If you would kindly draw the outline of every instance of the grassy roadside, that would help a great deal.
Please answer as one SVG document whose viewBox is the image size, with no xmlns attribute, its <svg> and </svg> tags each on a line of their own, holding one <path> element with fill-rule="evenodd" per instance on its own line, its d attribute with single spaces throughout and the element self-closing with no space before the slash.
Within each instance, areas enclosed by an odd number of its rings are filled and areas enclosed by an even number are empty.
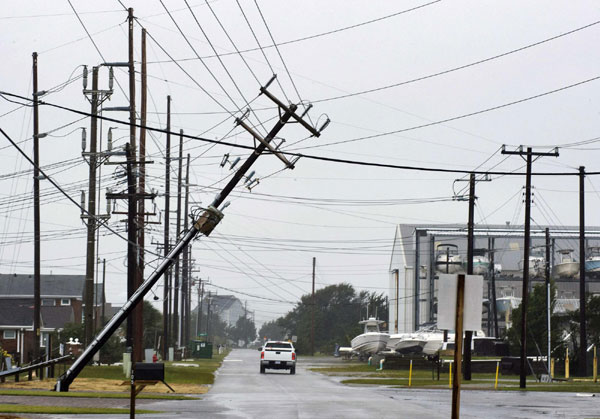
<svg viewBox="0 0 600 419">
<path fill-rule="evenodd" d="M 349 365 L 330 367 L 316 367 L 309 370 L 333 377 L 343 377 L 341 383 L 349 385 L 368 385 L 391 386 L 398 388 L 408 388 L 409 374 L 408 369 L 402 370 L 388 370 L 376 371 L 377 366 L 370 366 L 366 364 L 354 364 Z M 519 389 L 518 376 L 499 376 L 497 391 L 536 391 L 559 392 L 588 393 L 600 393 L 600 383 L 594 383 L 590 381 L 565 381 L 550 383 L 540 383 L 529 377 L 526 390 Z M 431 370 L 413 370 L 411 382 L 411 388 L 449 388 L 449 373 L 441 373 L 438 381 L 436 373 L 432 379 Z M 494 390 L 495 374 L 485 373 L 487 374 L 473 373 L 471 382 L 462 381 L 461 387 L 466 390 L 474 389 L 481 390 Z"/>
<path fill-rule="evenodd" d="M 174 388 L 175 392 L 179 394 L 203 394 L 207 392 L 210 385 L 214 383 L 215 372 L 221 365 L 229 350 L 222 354 L 215 354 L 212 359 L 198 359 L 165 363 L 165 381 Z M 125 394 L 129 392 L 128 381 L 125 377 L 121 366 L 86 366 L 70 386 L 70 392 L 60 394 L 78 394 L 82 392 L 97 392 L 102 398 L 104 394 Z M 23 377 L 20 382 L 8 381 L 0 384 L 0 391 L 9 389 L 13 390 L 32 391 L 33 389 L 50 392 L 56 383 L 56 379 L 35 380 L 29 381 Z M 148 396 L 154 393 L 171 393 L 162 383 L 146 387 L 139 397 Z M 105 396 L 110 399 L 116 396 Z"/>
<path fill-rule="evenodd" d="M 128 392 L 120 393 L 96 392 L 83 392 L 79 391 L 71 392 L 60 392 L 41 390 L 12 390 L 0 390 L 0 396 L 17 396 L 40 397 L 58 397 L 81 398 L 100 398 L 123 399 L 127 399 L 131 396 Z M 146 394 L 142 392 L 135 397 L 138 399 L 169 400 L 197 400 L 197 397 L 193 397 L 180 395 L 166 394 Z"/>
<path fill-rule="evenodd" d="M 73 407 L 51 406 L 36 406 L 24 405 L 4 404 L 0 404 L 0 412 L 5 413 L 19 413 L 42 414 L 125 414 L 129 413 L 129 409 L 119 408 L 89 408 Z M 140 409 L 136 410 L 136 414 L 158 414 L 163 412 L 157 411 Z"/>
</svg>

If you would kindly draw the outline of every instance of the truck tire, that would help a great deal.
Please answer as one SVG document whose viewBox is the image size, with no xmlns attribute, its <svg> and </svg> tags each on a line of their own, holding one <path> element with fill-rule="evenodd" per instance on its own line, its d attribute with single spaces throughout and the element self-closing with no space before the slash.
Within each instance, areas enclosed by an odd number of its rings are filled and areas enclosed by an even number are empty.
<svg viewBox="0 0 600 419">
<path fill-rule="evenodd" d="M 290 369 L 290 374 L 293 375 L 295 374 L 296 370 L 295 366 L 292 366 Z"/>
<path fill-rule="evenodd" d="M 265 373 L 265 368 L 262 364 L 260 367 L 260 373 L 263 374 Z"/>
</svg>

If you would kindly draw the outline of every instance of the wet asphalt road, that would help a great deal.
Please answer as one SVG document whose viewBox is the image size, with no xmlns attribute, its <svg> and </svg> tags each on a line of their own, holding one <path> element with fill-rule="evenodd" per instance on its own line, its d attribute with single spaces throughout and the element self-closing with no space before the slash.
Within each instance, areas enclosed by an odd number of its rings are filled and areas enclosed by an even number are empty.
<svg viewBox="0 0 600 419">
<path fill-rule="evenodd" d="M 327 377 L 306 369 L 313 366 L 299 360 L 296 375 L 291 375 L 286 371 L 267 370 L 267 374 L 259 374 L 259 353 L 253 350 L 233 350 L 219 371 L 213 389 L 202 400 L 184 401 L 144 401 L 143 408 L 166 412 L 158 415 L 138 415 L 138 417 L 157 418 L 275 418 L 280 419 L 299 418 L 450 418 L 451 391 L 447 390 L 411 390 L 341 385 L 339 377 Z M 478 391 L 469 390 L 461 393 L 461 418 L 587 418 L 600 417 L 600 397 L 579 397 L 573 393 L 533 393 Z M 94 415 L 78 415 L 73 418 L 107 417 Z"/>
<path fill-rule="evenodd" d="M 267 370 L 267 374 L 259 374 L 259 352 L 248 350 L 233 350 L 219 372 L 214 386 L 202 401 L 193 401 L 149 403 L 144 407 L 160 410 L 177 409 L 172 417 L 187 418 L 341 418 L 450 418 L 451 394 L 450 390 L 410 390 L 341 385 L 338 377 L 328 377 L 306 370 L 311 366 L 299 361 L 296 375 L 291 375 L 286 371 Z M 532 393 L 479 391 L 462 391 L 461 418 L 529 418 L 552 417 L 563 418 L 600 417 L 600 397 L 578 397 L 572 393 Z"/>
</svg>

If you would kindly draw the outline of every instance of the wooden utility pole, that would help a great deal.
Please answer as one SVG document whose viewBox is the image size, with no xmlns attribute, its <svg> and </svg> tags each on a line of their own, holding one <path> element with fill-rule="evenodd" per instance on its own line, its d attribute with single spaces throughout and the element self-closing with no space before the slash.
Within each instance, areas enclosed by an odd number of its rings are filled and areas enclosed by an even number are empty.
<svg viewBox="0 0 600 419">
<path fill-rule="evenodd" d="M 556 149 L 552 152 L 533 152 L 531 146 L 524 152 L 521 146 L 518 151 L 507 151 L 503 145 L 502 150 L 502 154 L 526 156 L 527 169 L 526 170 L 526 189 L 524 239 L 523 276 L 521 312 L 521 340 L 520 363 L 520 388 L 526 388 L 527 362 L 527 317 L 529 289 L 529 266 L 530 244 L 531 204 L 531 184 L 532 162 L 533 156 L 549 156 L 558 157 L 558 150 Z"/>
<path fill-rule="evenodd" d="M 316 257 L 313 257 L 312 264 L 312 299 L 311 322 L 311 355 L 314 356 L 314 352 L 315 330 L 315 308 L 316 304 L 315 297 L 315 277 L 316 261 Z"/>
<path fill-rule="evenodd" d="M 586 253 L 585 244 L 585 189 L 584 185 L 585 181 L 585 166 L 579 166 L 579 196 L 580 235 L 579 239 L 580 251 L 580 279 L 579 283 L 580 299 L 580 349 L 578 365 L 578 369 L 579 375 L 583 377 L 587 375 L 587 342 L 586 319 L 586 290 L 585 257 Z"/>
<path fill-rule="evenodd" d="M 204 282 L 201 278 L 199 283 L 198 298 L 198 304 L 197 308 L 198 310 L 196 322 L 196 338 L 198 338 L 201 332 L 202 325 L 203 305 L 204 283 Z"/>
<path fill-rule="evenodd" d="M 39 183 L 40 177 L 39 164 L 39 120 L 38 97 L 40 93 L 38 90 L 38 77 L 37 52 L 33 52 L 33 59 L 33 154 L 34 166 L 33 170 L 34 232 L 34 315 L 33 323 L 34 327 L 34 335 L 33 356 L 35 360 L 40 356 L 41 318 L 40 314 L 41 308 L 41 293 L 40 289 L 41 277 L 41 246 L 40 239 L 41 235 L 40 222 L 40 187 Z"/>
<path fill-rule="evenodd" d="M 174 284 L 173 290 L 174 294 L 173 311 L 173 318 L 172 333 L 174 342 L 179 348 L 180 344 L 180 327 L 179 304 L 180 282 L 180 259 L 178 255 L 175 261 Z M 181 230 L 182 182 L 182 164 L 183 142 L 183 130 L 180 130 L 179 147 L 178 184 L 177 199 L 176 232 L 176 236 L 178 239 Z"/>
<path fill-rule="evenodd" d="M 475 192 L 475 174 L 471 172 L 469 180 L 469 199 L 468 222 L 467 231 L 468 229 L 467 250 L 467 275 L 473 275 L 474 243 L 474 222 Z M 467 382 L 471 380 L 471 348 L 473 332 L 469 330 L 465 331 L 464 344 L 464 359 L 465 363 L 464 368 L 464 378 Z M 455 339 L 462 339 L 462 334 L 456 336 Z M 460 370 L 458 368 L 455 372 L 457 376 L 460 374 Z"/>
<path fill-rule="evenodd" d="M 496 294 L 495 271 L 495 239 L 493 236 L 490 240 L 490 244 L 489 248 L 490 252 L 491 278 L 492 301 L 493 317 L 494 337 L 499 338 L 499 331 L 497 313 L 497 298 Z"/>
<path fill-rule="evenodd" d="M 395 322 L 394 327 L 395 333 L 399 333 L 399 270 L 395 268 L 394 272 L 395 280 Z"/>
<path fill-rule="evenodd" d="M 182 282 L 181 287 L 182 291 L 181 295 L 182 329 L 181 336 L 182 334 L 182 345 L 186 346 L 189 340 L 189 319 L 188 315 L 189 295 L 189 283 L 190 279 L 189 260 L 189 246 L 183 250 L 182 265 Z M 184 205 L 183 230 L 187 229 L 188 217 L 189 193 L 189 174 L 190 154 L 187 154 L 186 172 L 185 179 L 185 192 Z"/>
<path fill-rule="evenodd" d="M 140 127 L 139 149 L 138 194 L 145 194 L 146 134 L 147 91 L 146 50 L 146 30 L 142 28 L 141 49 L 141 84 L 140 107 Z M 144 282 L 145 248 L 145 199 L 136 200 L 138 206 L 136 223 L 138 248 L 137 251 L 138 258 L 137 263 L 137 269 L 135 281 L 135 290 Z M 144 328 L 143 319 L 143 304 L 139 304 L 134 311 L 134 337 L 133 362 L 143 362 L 143 332 Z"/>
<path fill-rule="evenodd" d="M 127 282 L 127 292 L 128 300 L 132 296 L 136 289 L 137 261 L 137 230 L 136 226 L 137 216 L 137 201 L 135 196 L 137 191 L 137 181 L 134 175 L 136 164 L 136 150 L 137 146 L 136 139 L 135 89 L 134 43 L 134 23 L 133 8 L 128 8 L 128 60 L 129 82 L 129 111 L 130 133 L 129 146 L 127 152 L 127 171 L 128 193 L 128 220 L 127 224 L 128 234 L 128 259 Z M 137 307 L 133 309 L 133 315 L 127 317 L 126 347 L 133 348 L 134 318 L 136 318 Z M 132 360 L 136 359 L 135 354 L 132 354 Z"/>
<path fill-rule="evenodd" d="M 546 309 L 547 325 L 547 360 L 546 365 L 548 374 L 550 375 L 551 344 L 551 281 L 550 283 L 551 271 L 550 266 L 551 248 L 549 228 L 545 228 L 545 240 L 546 258 L 545 269 L 546 291 L 546 301 L 547 305 Z"/>
<path fill-rule="evenodd" d="M 463 327 L 464 305 L 465 275 L 460 273 L 457 278 L 457 291 L 455 325 L 455 338 L 454 363 L 454 369 L 455 373 L 453 378 L 452 389 L 452 419 L 458 419 L 460 416 L 460 398 L 461 378 L 463 343 Z"/>
<path fill-rule="evenodd" d="M 90 137 L 89 166 L 88 213 L 86 218 L 87 222 L 86 274 L 84 292 L 84 302 L 85 306 L 84 313 L 84 346 L 89 345 L 93 338 L 94 324 L 94 274 L 96 259 L 95 249 L 96 227 L 96 190 L 97 152 L 97 118 L 99 101 L 98 74 L 99 67 L 95 66 L 92 70 L 91 115 Z"/>
<path fill-rule="evenodd" d="M 171 144 L 170 140 L 171 122 L 171 111 L 170 107 L 171 97 L 167 96 L 166 154 L 165 159 L 165 199 L 164 222 L 164 257 L 166 258 L 169 252 L 170 202 L 170 159 Z M 170 280 L 171 269 L 167 269 L 164 274 L 163 303 L 163 360 L 166 360 L 168 356 L 168 349 L 171 343 L 169 327 L 170 319 L 170 308 L 171 294 L 170 289 L 171 285 Z"/>
<path fill-rule="evenodd" d="M 105 313 L 106 301 L 105 293 L 106 269 L 106 259 L 103 259 L 103 267 L 102 288 L 102 308 L 101 312 L 102 320 L 102 327 L 105 325 L 106 321 Z"/>
</svg>

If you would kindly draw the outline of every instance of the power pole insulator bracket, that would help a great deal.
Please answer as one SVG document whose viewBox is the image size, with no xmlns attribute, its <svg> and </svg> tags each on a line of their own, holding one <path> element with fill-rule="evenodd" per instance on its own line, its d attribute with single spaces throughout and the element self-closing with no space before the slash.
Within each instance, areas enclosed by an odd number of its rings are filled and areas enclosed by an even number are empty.
<svg viewBox="0 0 600 419">
<path fill-rule="evenodd" d="M 210 205 L 205 211 L 199 218 L 195 224 L 194 223 L 194 228 L 206 236 L 209 236 L 213 230 L 223 218 L 224 214 L 216 208 Z"/>
</svg>

